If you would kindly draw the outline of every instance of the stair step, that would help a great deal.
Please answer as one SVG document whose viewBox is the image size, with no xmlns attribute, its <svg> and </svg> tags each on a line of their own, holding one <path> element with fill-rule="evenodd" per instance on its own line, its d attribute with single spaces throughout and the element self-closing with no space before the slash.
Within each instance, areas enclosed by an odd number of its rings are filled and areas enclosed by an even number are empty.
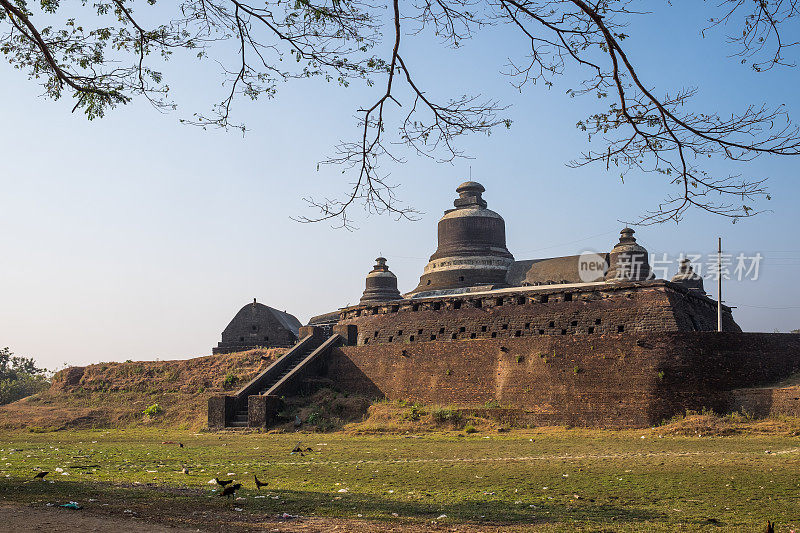
<svg viewBox="0 0 800 533">
<path fill-rule="evenodd" d="M 228 427 L 247 427 L 247 425 L 248 425 L 246 421 L 243 422 L 234 420 L 228 424 Z"/>
</svg>

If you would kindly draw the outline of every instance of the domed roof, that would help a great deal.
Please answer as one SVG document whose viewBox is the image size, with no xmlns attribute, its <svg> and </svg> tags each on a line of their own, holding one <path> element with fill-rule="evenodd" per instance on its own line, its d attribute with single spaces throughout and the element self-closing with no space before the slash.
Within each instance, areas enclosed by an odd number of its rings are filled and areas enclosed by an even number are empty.
<svg viewBox="0 0 800 533">
<path fill-rule="evenodd" d="M 402 298 L 397 288 L 397 278 L 388 268 L 386 262 L 386 258 L 378 257 L 372 271 L 367 274 L 366 281 L 366 287 L 360 300 L 360 303 L 371 303 L 401 299 Z"/>
<path fill-rule="evenodd" d="M 477 286 L 490 286 L 494 288 L 505 285 L 507 272 L 514 259 L 506 247 L 504 219 L 497 213 L 487 208 L 487 202 L 481 197 L 485 189 L 479 182 L 467 181 L 458 186 L 456 191 L 459 195 L 454 202 L 455 209 L 446 211 L 438 224 L 438 246 L 436 252 L 431 256 L 418 285 L 409 295 L 417 295 L 431 291 L 448 290 Z"/>
<path fill-rule="evenodd" d="M 694 271 L 691 262 L 687 257 L 681 260 L 678 273 L 671 279 L 672 282 L 683 286 L 691 290 L 696 291 L 702 294 L 705 294 L 703 282 L 703 278 Z"/>
<path fill-rule="evenodd" d="M 654 278 L 649 263 L 649 256 L 647 250 L 636 242 L 633 236 L 635 231 L 628 227 L 621 229 L 619 242 L 614 246 L 609 255 L 609 268 L 605 276 L 605 281 L 641 281 Z"/>
</svg>

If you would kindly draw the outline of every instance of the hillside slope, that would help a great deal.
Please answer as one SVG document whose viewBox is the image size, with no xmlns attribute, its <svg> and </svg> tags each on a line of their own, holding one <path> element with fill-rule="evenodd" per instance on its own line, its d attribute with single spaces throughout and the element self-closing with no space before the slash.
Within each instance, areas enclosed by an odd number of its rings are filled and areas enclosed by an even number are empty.
<svg viewBox="0 0 800 533">
<path fill-rule="evenodd" d="M 57 373 L 49 389 L 37 395 L 0 407 L 0 429 L 29 428 L 33 430 L 51 430 L 80 427 L 114 427 L 136 425 L 180 427 L 198 429 L 205 426 L 207 418 L 207 400 L 211 395 L 239 388 L 284 353 L 286 349 L 259 349 L 238 353 L 224 354 L 174 361 L 142 361 L 119 363 L 103 363 L 81 367 L 69 367 Z M 163 410 L 155 416 L 144 415 L 143 410 L 156 403 Z"/>
</svg>

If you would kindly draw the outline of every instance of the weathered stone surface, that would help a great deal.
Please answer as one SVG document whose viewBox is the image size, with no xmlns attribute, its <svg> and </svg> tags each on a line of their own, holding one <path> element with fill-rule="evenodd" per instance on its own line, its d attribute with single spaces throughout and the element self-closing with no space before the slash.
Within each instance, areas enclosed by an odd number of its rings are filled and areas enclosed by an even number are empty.
<svg viewBox="0 0 800 533">
<path fill-rule="evenodd" d="M 634 237 L 635 230 L 626 227 L 621 232 L 619 241 L 608 255 L 608 270 L 605 276 L 606 281 L 613 282 L 636 281 L 643 281 L 651 278 L 652 274 L 650 267 L 648 254 L 646 249 L 637 243 Z"/>
<path fill-rule="evenodd" d="M 302 325 L 297 318 L 285 312 L 279 311 L 271 307 L 258 303 L 255 300 L 241 308 L 222 333 L 222 341 L 213 349 L 213 353 L 227 353 L 246 350 L 261 347 L 287 347 L 293 345 L 298 339 L 299 329 Z"/>
<path fill-rule="evenodd" d="M 788 386 L 766 387 L 739 389 L 732 391 L 733 402 L 731 409 L 757 417 L 776 416 L 783 416 L 800 417 L 800 385 Z"/>
<path fill-rule="evenodd" d="M 701 294 L 662 280 L 608 284 L 587 284 L 582 286 L 537 288 L 420 300 L 404 300 L 383 305 L 356 306 L 342 310 L 340 326 L 353 325 L 357 327 L 357 344 L 405 344 L 495 338 L 551 336 L 585 336 L 637 332 L 716 331 L 716 303 Z M 723 326 L 724 331 L 740 331 L 728 309 L 724 307 Z"/>
<path fill-rule="evenodd" d="M 389 269 L 386 263 L 386 259 L 380 256 L 376 260 L 376 264 L 366 277 L 365 289 L 359 303 L 371 303 L 402 299 L 397 286 L 397 278 Z"/>
<path fill-rule="evenodd" d="M 415 344 L 343 347 L 335 348 L 328 359 L 327 376 L 343 390 L 375 397 L 415 400 L 430 404 L 480 407 L 490 401 L 521 411 L 523 419 L 531 423 L 607 427 L 645 427 L 686 411 L 707 408 L 723 412 L 735 406 L 731 390 L 777 380 L 800 369 L 800 336 L 787 334 L 692 332 L 599 335 L 594 337 L 570 336 L 545 336 Z"/>
<path fill-rule="evenodd" d="M 279 397 L 270 395 L 250 395 L 248 398 L 248 427 L 267 427 L 272 425 L 277 422 L 279 412 L 284 407 L 284 403 Z"/>
<path fill-rule="evenodd" d="M 226 424 L 226 420 L 230 420 L 234 414 L 236 406 L 236 398 L 228 395 L 216 395 L 209 398 L 208 403 L 208 427 L 212 429 L 220 429 L 224 428 Z"/>
<path fill-rule="evenodd" d="M 470 181 L 462 184 L 456 189 L 460 196 L 454 202 L 455 209 L 446 211 L 438 224 L 438 246 L 427 265 L 418 285 L 409 295 L 424 293 L 432 291 L 484 285 L 501 287 L 506 285 L 507 272 L 515 260 L 506 247 L 505 223 L 502 217 L 495 212 L 486 208 L 487 204 L 481 195 L 486 190 L 478 183 Z"/>
</svg>

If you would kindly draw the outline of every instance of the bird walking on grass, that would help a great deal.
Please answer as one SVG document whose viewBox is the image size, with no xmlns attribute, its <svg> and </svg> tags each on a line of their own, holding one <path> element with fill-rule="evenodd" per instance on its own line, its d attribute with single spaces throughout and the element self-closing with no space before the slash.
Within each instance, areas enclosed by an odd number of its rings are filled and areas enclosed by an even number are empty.
<svg viewBox="0 0 800 533">
<path fill-rule="evenodd" d="M 225 487 L 233 482 L 233 480 L 220 480 L 219 478 L 215 478 L 216 483 L 220 486 Z"/>
<path fill-rule="evenodd" d="M 263 482 L 259 480 L 255 474 L 254 473 L 254 478 L 257 489 L 259 489 L 259 491 L 262 486 L 267 486 L 268 484 L 267 482 Z"/>
<path fill-rule="evenodd" d="M 34 479 L 39 479 L 44 480 L 44 477 L 50 472 L 48 471 L 39 471 L 34 477 Z"/>
<path fill-rule="evenodd" d="M 241 488 L 243 486 L 239 483 L 238 483 L 231 485 L 224 488 L 222 492 L 221 491 L 220 496 L 224 496 L 230 498 L 230 497 L 235 495 L 235 492 Z"/>
<path fill-rule="evenodd" d="M 767 526 L 765 530 L 765 533 L 774 533 L 775 531 L 775 523 L 768 520 Z"/>
</svg>

